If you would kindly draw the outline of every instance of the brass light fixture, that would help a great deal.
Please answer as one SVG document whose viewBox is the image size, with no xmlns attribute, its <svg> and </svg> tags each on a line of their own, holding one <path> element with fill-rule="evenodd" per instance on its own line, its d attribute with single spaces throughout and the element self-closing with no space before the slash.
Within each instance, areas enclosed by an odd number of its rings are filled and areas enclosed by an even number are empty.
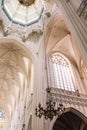
<svg viewBox="0 0 87 130">
<path fill-rule="evenodd" d="M 50 119 L 50 122 L 52 120 L 54 116 L 58 116 L 64 112 L 65 110 L 65 109 L 62 103 L 59 103 L 57 106 L 57 102 L 53 101 L 51 93 L 51 88 L 48 87 L 46 90 L 48 98 L 48 99 L 46 103 L 46 108 L 43 108 L 39 102 L 38 107 L 36 107 L 35 111 L 35 115 L 40 118 L 42 117 L 42 114 L 44 116 L 46 120 L 49 119 Z"/>
</svg>

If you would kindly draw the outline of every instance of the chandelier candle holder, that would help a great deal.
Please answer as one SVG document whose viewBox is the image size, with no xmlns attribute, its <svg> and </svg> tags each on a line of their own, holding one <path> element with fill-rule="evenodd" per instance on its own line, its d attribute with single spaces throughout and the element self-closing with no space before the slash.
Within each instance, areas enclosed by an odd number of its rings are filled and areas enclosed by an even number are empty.
<svg viewBox="0 0 87 130">
<path fill-rule="evenodd" d="M 64 112 L 65 110 L 65 108 L 62 103 L 60 103 L 57 105 L 56 106 L 57 102 L 55 101 L 53 101 L 51 92 L 51 88 L 48 87 L 46 90 L 48 98 L 47 96 L 47 99 L 46 106 L 44 109 L 41 105 L 41 103 L 38 104 L 38 108 L 37 106 L 35 110 L 35 115 L 40 118 L 42 117 L 42 114 L 44 116 L 46 120 L 49 119 L 50 119 L 50 122 L 52 120 L 54 116 L 58 116 Z"/>
</svg>

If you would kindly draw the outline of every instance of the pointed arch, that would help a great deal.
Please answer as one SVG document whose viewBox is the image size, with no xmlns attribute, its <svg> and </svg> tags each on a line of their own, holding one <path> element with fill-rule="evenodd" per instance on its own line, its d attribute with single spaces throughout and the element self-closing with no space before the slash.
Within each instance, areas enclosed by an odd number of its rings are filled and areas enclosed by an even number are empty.
<svg viewBox="0 0 87 130">
<path fill-rule="evenodd" d="M 84 130 L 86 130 L 87 126 L 87 117 L 85 117 L 82 113 L 75 109 L 70 107 L 71 108 L 67 108 L 65 112 L 61 115 L 58 117 L 53 126 L 53 130 L 63 130 L 68 129 L 73 130 L 77 129 L 75 130 L 81 130 L 79 129 Z"/>
<path fill-rule="evenodd" d="M 87 117 L 84 115 L 79 111 L 74 108 L 70 107 L 66 109 L 65 114 L 67 112 L 71 112 L 75 114 L 83 120 L 84 120 L 85 123 L 87 123 Z"/>
</svg>

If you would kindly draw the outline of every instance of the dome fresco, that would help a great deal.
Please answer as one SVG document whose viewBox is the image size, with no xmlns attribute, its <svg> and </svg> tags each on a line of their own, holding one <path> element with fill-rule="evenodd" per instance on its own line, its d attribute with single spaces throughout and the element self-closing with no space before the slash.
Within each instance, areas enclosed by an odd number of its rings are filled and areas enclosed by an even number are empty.
<svg viewBox="0 0 87 130">
<path fill-rule="evenodd" d="M 36 0 L 19 0 L 20 3 L 25 6 L 29 6 L 33 4 L 35 1 Z"/>
<path fill-rule="evenodd" d="M 3 0 L 2 3 L 2 8 L 4 12 L 10 21 L 14 23 L 19 24 L 23 26 L 28 26 L 35 23 L 39 21 L 43 12 L 44 8 L 44 4 L 43 4 L 42 0 Z"/>
</svg>

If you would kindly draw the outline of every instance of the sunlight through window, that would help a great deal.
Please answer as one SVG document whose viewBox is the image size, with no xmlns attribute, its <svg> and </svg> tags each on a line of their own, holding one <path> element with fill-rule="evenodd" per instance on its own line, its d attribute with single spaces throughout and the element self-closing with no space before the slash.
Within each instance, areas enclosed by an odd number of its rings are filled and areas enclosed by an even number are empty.
<svg viewBox="0 0 87 130">
<path fill-rule="evenodd" d="M 51 66 L 52 69 L 51 72 L 52 77 L 51 75 L 52 80 L 51 80 L 52 82 L 51 86 L 57 87 L 57 88 L 71 91 L 75 91 L 74 85 L 75 87 L 74 82 L 74 80 L 72 71 L 69 63 L 67 59 L 62 56 L 61 54 L 57 53 L 55 54 L 53 54 L 50 60 L 51 64 L 50 62 Z"/>
</svg>

